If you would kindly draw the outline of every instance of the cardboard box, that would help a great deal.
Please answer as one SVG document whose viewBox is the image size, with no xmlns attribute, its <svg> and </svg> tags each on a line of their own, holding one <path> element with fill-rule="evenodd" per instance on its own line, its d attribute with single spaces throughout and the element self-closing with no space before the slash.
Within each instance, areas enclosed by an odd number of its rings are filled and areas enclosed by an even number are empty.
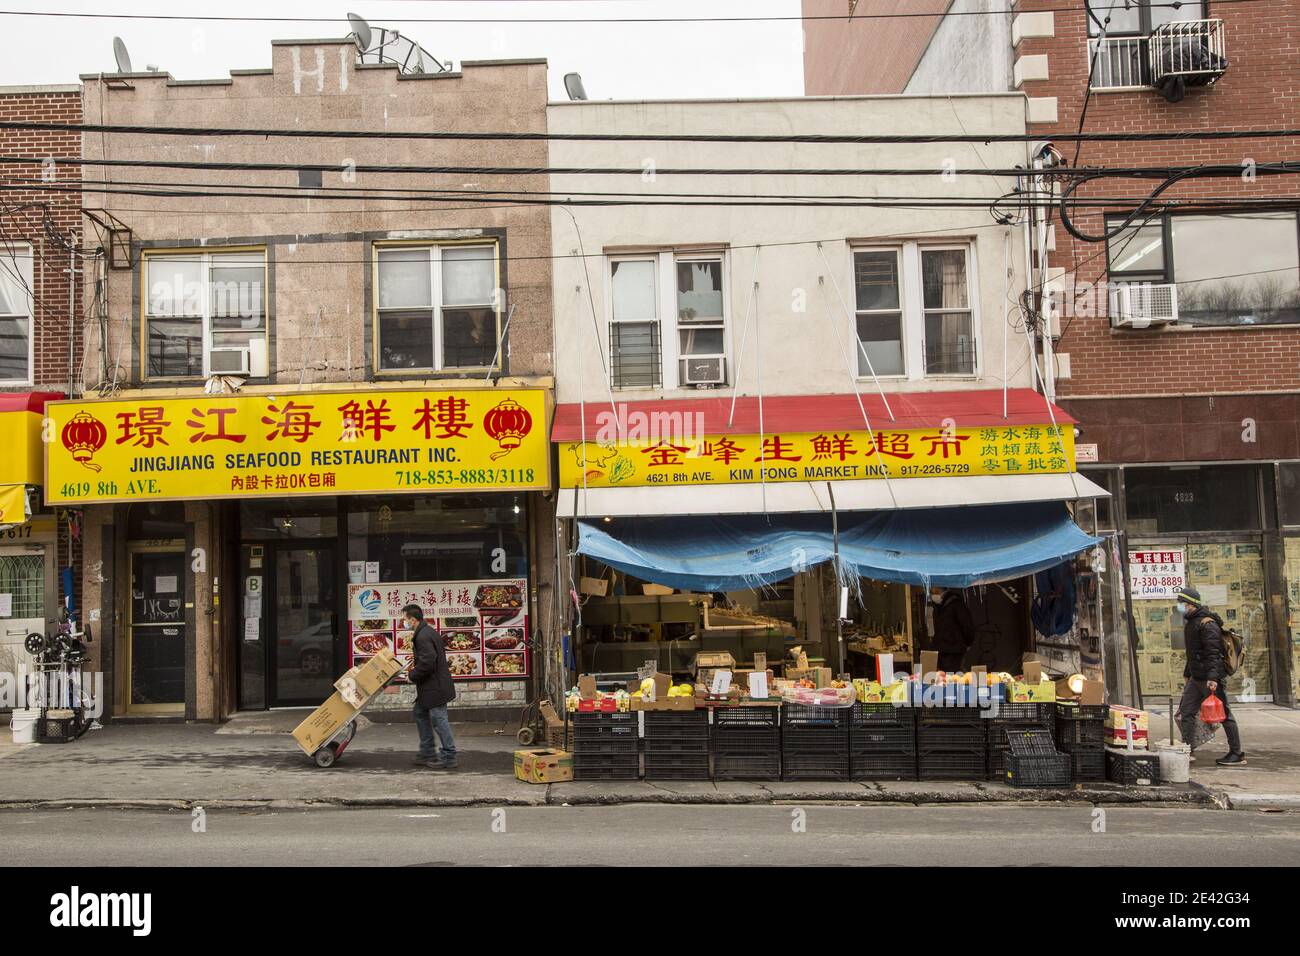
<svg viewBox="0 0 1300 956">
<path fill-rule="evenodd" d="M 817 668 L 793 669 L 787 669 L 785 677 L 790 680 L 797 681 L 803 679 L 811 679 L 817 688 L 829 687 L 833 678 L 833 672 L 831 668 L 825 667 L 815 667 Z"/>
<path fill-rule="evenodd" d="M 1007 701 L 1021 703 L 1035 703 L 1054 702 L 1056 698 L 1056 684 L 1050 680 L 1041 680 L 1035 684 L 1027 681 L 1013 681 L 1007 688 Z"/>
<path fill-rule="evenodd" d="M 877 681 L 861 679 L 854 679 L 853 684 L 857 693 L 857 700 L 862 703 L 905 703 L 908 699 L 908 692 L 911 682 L 903 681 L 897 681 L 889 685 L 883 685 Z"/>
<path fill-rule="evenodd" d="M 371 697 L 380 692 L 389 681 L 403 670 L 403 664 L 396 659 L 389 648 L 384 648 L 363 664 L 351 668 L 334 683 L 334 687 L 341 692 L 352 705 L 359 708 Z"/>
<path fill-rule="evenodd" d="M 1135 731 L 1146 733 L 1149 729 L 1149 714 L 1145 711 L 1121 705 L 1112 704 L 1109 708 L 1105 725 L 1107 729 L 1117 730 L 1122 733 L 1128 724 L 1132 723 Z"/>
<path fill-rule="evenodd" d="M 585 701 L 594 700 L 598 698 L 597 682 L 594 675 L 580 675 L 578 684 L 580 700 Z"/>
<path fill-rule="evenodd" d="M 697 654 L 694 663 L 694 669 L 698 672 L 701 668 L 716 669 L 729 669 L 734 670 L 736 662 L 733 656 L 728 652 L 702 652 Z"/>
<path fill-rule="evenodd" d="M 339 691 L 333 694 L 294 729 L 293 736 L 300 747 L 309 757 L 313 754 L 359 712 L 358 708 L 349 703 Z"/>
<path fill-rule="evenodd" d="M 608 580 L 603 578 L 593 578 L 584 576 L 580 578 L 578 591 L 582 594 L 590 596 L 597 596 L 602 597 L 607 596 L 609 584 Z"/>
<path fill-rule="evenodd" d="M 924 681 L 928 675 L 933 675 L 938 669 L 938 651 L 923 650 L 920 654 L 920 672 Z"/>
<path fill-rule="evenodd" d="M 1104 683 L 1100 681 L 1085 680 L 1080 697 L 1080 704 L 1085 706 L 1092 705 L 1100 705 L 1105 703 L 1105 692 Z"/>
<path fill-rule="evenodd" d="M 650 596 L 664 596 L 674 594 L 674 589 L 669 587 L 651 583 L 642 584 L 642 589 L 643 595 Z"/>
<path fill-rule="evenodd" d="M 570 781 L 573 779 L 573 755 L 561 750 L 547 749 L 515 750 L 514 759 L 515 775 L 518 780 L 535 784 L 546 784 Z"/>
<path fill-rule="evenodd" d="M 1108 727 L 1105 728 L 1104 741 L 1106 745 L 1126 749 L 1128 745 L 1128 736 L 1125 730 Z M 1135 731 L 1133 733 L 1133 749 L 1147 750 L 1149 745 L 1149 732 L 1145 730 Z"/>
<path fill-rule="evenodd" d="M 641 698 L 632 697 L 629 708 L 633 711 L 687 711 L 696 709 L 696 700 L 694 696 L 685 696 L 669 697 L 665 696 L 652 701 Z"/>
</svg>

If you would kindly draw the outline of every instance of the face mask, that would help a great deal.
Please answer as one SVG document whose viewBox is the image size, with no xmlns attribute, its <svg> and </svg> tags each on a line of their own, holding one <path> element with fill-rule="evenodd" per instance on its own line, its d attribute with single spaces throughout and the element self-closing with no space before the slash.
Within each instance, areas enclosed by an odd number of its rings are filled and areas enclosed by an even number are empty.
<svg viewBox="0 0 1300 956">
<path fill-rule="evenodd" d="M 1185 615 L 1188 609 L 1186 603 L 1182 602 L 1178 602 L 1176 605 L 1178 612 Z"/>
</svg>

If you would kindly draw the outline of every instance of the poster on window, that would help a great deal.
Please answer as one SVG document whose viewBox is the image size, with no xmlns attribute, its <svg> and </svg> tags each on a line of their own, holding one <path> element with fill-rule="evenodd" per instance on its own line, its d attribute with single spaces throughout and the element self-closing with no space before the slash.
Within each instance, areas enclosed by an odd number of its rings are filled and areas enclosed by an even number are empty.
<svg viewBox="0 0 1300 956">
<path fill-rule="evenodd" d="M 422 608 L 425 619 L 442 633 L 453 680 L 528 677 L 530 664 L 527 604 L 527 578 L 439 582 L 408 582 L 350 585 L 348 591 L 349 652 L 351 665 L 360 664 L 386 646 L 405 664 L 413 659 L 413 633 L 401 626 L 402 608 L 412 603 Z"/>
<path fill-rule="evenodd" d="M 1129 552 L 1129 563 L 1131 594 L 1133 599 L 1162 600 L 1174 600 L 1179 590 L 1186 586 L 1186 555 L 1183 549 L 1170 550 L 1142 550 Z"/>
</svg>

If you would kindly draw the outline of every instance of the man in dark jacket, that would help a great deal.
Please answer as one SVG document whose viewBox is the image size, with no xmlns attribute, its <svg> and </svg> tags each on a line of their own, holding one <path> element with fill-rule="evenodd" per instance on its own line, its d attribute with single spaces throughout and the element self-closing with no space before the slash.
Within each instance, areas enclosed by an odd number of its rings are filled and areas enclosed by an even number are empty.
<svg viewBox="0 0 1300 956">
<path fill-rule="evenodd" d="M 1227 676 L 1223 650 L 1222 619 L 1203 604 L 1198 588 L 1188 585 L 1177 594 L 1178 607 L 1184 618 L 1184 631 L 1187 660 L 1183 676 L 1187 681 L 1178 709 L 1180 728 L 1184 741 L 1193 746 L 1194 735 L 1201 705 L 1209 695 L 1214 694 L 1222 701 L 1226 717 L 1223 726 L 1228 741 L 1229 753 L 1215 762 L 1220 765 L 1239 765 L 1247 762 L 1242 751 L 1239 729 L 1229 708 L 1226 686 Z"/>
<path fill-rule="evenodd" d="M 413 713 L 419 736 L 419 753 L 414 763 L 433 769 L 449 770 L 457 767 L 457 752 L 450 725 L 447 705 L 456 695 L 441 635 L 423 619 L 423 612 L 416 604 L 403 607 L 403 625 L 413 631 L 414 664 L 408 677 L 418 690 Z M 434 733 L 441 745 L 441 753 L 436 749 Z"/>
<path fill-rule="evenodd" d="M 960 591 L 953 589 L 942 589 L 936 588 L 931 596 L 934 602 L 933 621 L 933 649 L 938 652 L 938 668 L 946 672 L 961 671 L 966 652 L 974 641 L 975 633 L 972 616 Z"/>
</svg>

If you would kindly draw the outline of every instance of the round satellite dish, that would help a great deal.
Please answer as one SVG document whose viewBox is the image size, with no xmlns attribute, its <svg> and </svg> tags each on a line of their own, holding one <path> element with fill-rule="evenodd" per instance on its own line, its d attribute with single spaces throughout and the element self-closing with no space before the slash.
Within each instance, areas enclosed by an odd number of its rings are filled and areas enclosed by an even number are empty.
<svg viewBox="0 0 1300 956">
<path fill-rule="evenodd" d="M 114 37 L 113 42 L 113 49 L 116 62 L 118 68 L 118 72 L 126 74 L 133 72 L 130 58 L 125 44 L 120 37 Z"/>
<path fill-rule="evenodd" d="M 372 39 L 371 30 L 366 20 L 356 14 L 348 13 L 347 17 L 352 28 L 358 49 L 363 52 L 369 49 Z"/>
<path fill-rule="evenodd" d="M 575 73 L 569 73 L 564 76 L 564 83 L 566 91 L 570 100 L 575 101 L 588 99 L 580 74 Z"/>
</svg>

